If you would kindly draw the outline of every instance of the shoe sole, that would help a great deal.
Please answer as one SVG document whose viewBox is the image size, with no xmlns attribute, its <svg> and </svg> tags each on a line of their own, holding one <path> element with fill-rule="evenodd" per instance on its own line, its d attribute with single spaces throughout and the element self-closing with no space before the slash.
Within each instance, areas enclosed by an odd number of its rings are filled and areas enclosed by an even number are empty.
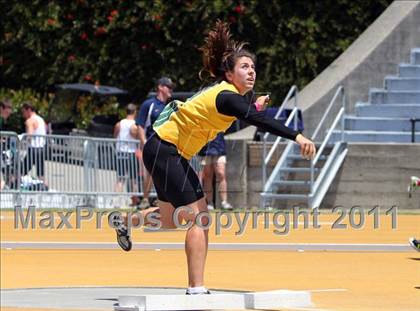
<svg viewBox="0 0 420 311">
<path fill-rule="evenodd" d="M 414 239 L 412 238 L 410 238 L 409 241 L 410 246 L 415 250 L 419 252 L 420 252 L 420 250 L 414 243 Z"/>
<path fill-rule="evenodd" d="M 117 238 L 117 242 L 121 249 L 127 252 L 131 250 L 132 248 L 132 243 L 130 238 L 131 237 L 127 235 L 123 235 L 118 232 L 118 230 L 116 230 Z M 126 238 L 126 241 L 123 241 L 122 238 Z"/>
<path fill-rule="evenodd" d="M 197 295 L 209 295 L 212 293 L 208 290 L 205 292 L 200 293 L 192 294 L 188 292 L 186 292 L 186 295 L 194 295 L 192 296 Z"/>
<path fill-rule="evenodd" d="M 127 252 L 131 250 L 132 248 L 132 243 L 129 235 L 127 235 L 127 231 L 126 229 L 126 234 L 122 234 L 120 231 L 120 229 L 116 228 L 118 229 L 115 229 L 117 237 L 117 242 L 121 249 Z M 117 219 L 111 219 L 109 218 L 108 221 L 113 223 L 114 227 L 115 226 L 121 225 L 122 220 L 120 218 L 117 222 Z M 126 240 L 125 242 L 123 239 L 124 237 Z M 111 213 L 110 215 L 108 217 L 111 217 Z"/>
</svg>

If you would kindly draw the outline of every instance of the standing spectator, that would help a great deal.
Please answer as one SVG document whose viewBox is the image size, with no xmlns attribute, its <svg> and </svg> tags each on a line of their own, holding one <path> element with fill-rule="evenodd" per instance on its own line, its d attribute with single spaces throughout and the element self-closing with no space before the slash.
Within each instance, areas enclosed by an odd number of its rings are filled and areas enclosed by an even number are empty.
<svg viewBox="0 0 420 311">
<path fill-rule="evenodd" d="M 12 161 L 13 161 L 10 143 L 10 138 L 6 137 L 1 137 L 0 142 L 1 146 L 0 151 L 1 160 L 0 158 L 1 165 L 0 180 L 0 190 L 3 190 L 5 186 L 10 186 L 13 178 L 13 165 L 11 165 Z M 12 105 L 9 99 L 5 99 L 0 101 L 0 131 L 8 131 L 7 120 L 11 114 L 12 110 Z"/>
<path fill-rule="evenodd" d="M 202 158 L 201 164 L 203 168 L 201 174 L 201 178 L 207 202 L 207 208 L 210 210 L 214 209 L 213 194 L 215 189 L 213 189 L 213 178 L 216 177 L 216 184 L 219 184 L 218 189 L 221 201 L 220 207 L 224 209 L 232 209 L 231 205 L 227 200 L 227 191 L 226 168 L 226 155 L 224 135 L 221 131 L 212 142 L 210 142 L 200 150 L 199 154 Z"/>
<path fill-rule="evenodd" d="M 155 133 L 152 127 L 153 124 L 167 104 L 168 100 L 172 96 L 172 92 L 175 86 L 171 79 L 167 77 L 162 77 L 156 81 L 156 96 L 150 98 L 143 102 L 140 108 L 139 114 L 137 116 L 136 123 L 138 130 L 141 148 L 142 148 L 148 139 Z M 149 195 L 152 184 L 152 180 L 150 175 L 145 168 L 142 169 L 143 177 L 143 200 L 141 201 L 140 208 L 145 208 L 150 207 Z"/>
<path fill-rule="evenodd" d="M 126 109 L 126 117 L 116 124 L 114 128 L 114 137 L 120 140 L 116 143 L 117 157 L 117 179 L 116 192 L 123 192 L 124 182 L 128 174 L 129 180 L 127 187 L 128 192 L 135 192 L 136 177 L 138 170 L 138 162 L 135 155 L 135 152 L 137 148 L 137 140 L 136 142 L 138 131 L 136 124 L 135 126 L 136 106 L 130 102 Z"/>
<path fill-rule="evenodd" d="M 22 115 L 25 120 L 25 124 L 26 134 L 29 135 L 28 140 L 28 148 L 26 157 L 23 161 L 22 168 L 22 176 L 26 175 L 30 171 L 34 164 L 36 167 L 36 174 L 39 179 L 43 181 L 46 186 L 44 168 L 45 154 L 44 149 L 46 141 L 44 136 L 42 135 L 46 135 L 46 125 L 44 119 L 36 113 L 35 109 L 30 102 L 24 102 L 21 109 Z"/>
<path fill-rule="evenodd" d="M 12 105 L 10 101 L 11 100 L 5 99 L 0 101 L 0 131 L 4 131 L 8 129 L 7 124 L 7 120 L 10 116 L 12 112 Z"/>
</svg>

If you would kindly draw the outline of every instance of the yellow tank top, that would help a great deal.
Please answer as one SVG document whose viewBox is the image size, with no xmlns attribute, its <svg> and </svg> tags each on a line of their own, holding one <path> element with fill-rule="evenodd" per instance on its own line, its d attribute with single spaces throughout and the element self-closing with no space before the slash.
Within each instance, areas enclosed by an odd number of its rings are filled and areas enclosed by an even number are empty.
<svg viewBox="0 0 420 311">
<path fill-rule="evenodd" d="M 225 115 L 218 112 L 216 106 L 216 98 L 219 93 L 226 90 L 239 93 L 235 86 L 225 81 L 223 81 L 215 85 L 205 89 L 188 99 L 185 103 L 180 101 L 173 101 L 167 105 L 153 125 L 153 128 L 160 138 L 175 145 L 182 156 L 189 160 L 208 142 L 212 140 L 216 137 L 217 133 L 226 131 L 237 118 Z"/>
</svg>

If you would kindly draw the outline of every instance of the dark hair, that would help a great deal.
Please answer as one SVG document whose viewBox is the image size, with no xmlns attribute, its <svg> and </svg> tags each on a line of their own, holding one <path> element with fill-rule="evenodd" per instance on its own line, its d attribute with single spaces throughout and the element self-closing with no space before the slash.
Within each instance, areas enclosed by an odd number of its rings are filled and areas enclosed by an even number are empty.
<svg viewBox="0 0 420 311">
<path fill-rule="evenodd" d="M 32 111 L 35 111 L 35 109 L 31 102 L 28 101 L 23 103 L 21 108 L 25 110 L 29 110 L 28 109 Z"/>
<path fill-rule="evenodd" d="M 132 103 L 131 103 L 127 105 L 126 109 L 126 113 L 129 115 L 131 115 L 135 113 L 137 109 L 135 105 Z"/>
<path fill-rule="evenodd" d="M 199 73 L 200 79 L 203 79 L 203 73 L 207 73 L 212 78 L 218 80 L 225 80 L 225 73 L 233 70 L 237 59 L 244 56 L 252 59 L 255 64 L 257 58 L 254 54 L 243 48 L 248 43 L 244 42 L 238 42 L 232 39 L 229 28 L 229 24 L 221 21 L 217 20 L 213 29 L 209 31 L 204 44 L 200 49 L 203 54 L 203 67 Z"/>
</svg>

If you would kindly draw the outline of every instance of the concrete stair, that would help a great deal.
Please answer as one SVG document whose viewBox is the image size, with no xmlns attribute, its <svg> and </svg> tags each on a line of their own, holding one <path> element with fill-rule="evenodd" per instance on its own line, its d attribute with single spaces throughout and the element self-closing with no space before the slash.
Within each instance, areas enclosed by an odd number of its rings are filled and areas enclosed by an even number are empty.
<svg viewBox="0 0 420 311">
<path fill-rule="evenodd" d="M 269 189 L 260 194 L 264 202 L 271 201 L 270 205 L 263 205 L 278 208 L 291 208 L 295 206 L 306 207 L 314 207 L 319 205 L 339 167 L 344 159 L 346 153 L 346 144 L 340 143 L 333 145 L 327 145 L 314 168 L 314 193 L 311 192 L 311 173 L 310 162 L 301 158 L 298 145 L 294 145 L 292 151 L 286 155 L 287 165 L 279 167 L 278 171 L 275 178 L 272 182 Z M 320 144 L 315 144 L 318 149 Z"/>
<path fill-rule="evenodd" d="M 400 132 L 386 131 L 356 131 L 352 130 L 350 131 L 345 131 L 344 136 L 344 141 L 357 142 L 377 142 L 384 143 L 389 142 L 410 143 L 412 139 L 412 135 L 411 132 L 404 132 L 398 131 Z M 333 133 L 334 137 L 333 139 L 337 141 L 341 139 L 341 133 L 337 132 Z M 416 131 L 415 136 L 415 141 L 420 141 L 420 131 Z"/>
<path fill-rule="evenodd" d="M 420 65 L 408 64 L 400 64 L 399 69 L 399 77 L 404 78 L 418 78 L 420 75 Z"/>
<path fill-rule="evenodd" d="M 375 117 L 365 117 L 349 116 L 345 116 L 345 129 L 351 129 L 355 131 L 387 131 L 400 132 L 411 131 L 411 122 L 406 118 L 397 118 Z"/>
<path fill-rule="evenodd" d="M 415 48 L 411 50 L 410 61 L 410 63 L 416 65 L 420 65 L 420 48 Z"/>
<path fill-rule="evenodd" d="M 355 108 L 354 115 L 346 115 L 344 122 L 344 140 L 350 142 L 379 142 L 384 143 L 389 142 L 404 143 L 411 142 L 412 138 L 412 124 L 411 119 L 420 119 L 420 48 L 413 48 L 410 54 L 410 64 L 399 64 L 399 76 L 387 76 L 384 80 L 384 89 L 378 89 L 374 88 L 369 91 L 369 99 L 367 103 L 363 102 L 356 103 Z M 420 142 L 420 122 L 416 122 L 415 141 Z M 333 141 L 337 141 L 341 140 L 341 134 L 337 129 L 333 134 Z"/>
<path fill-rule="evenodd" d="M 408 78 L 400 77 L 389 76 L 385 78 L 384 88 L 390 91 L 417 91 L 417 93 L 420 89 L 420 78 L 410 77 Z"/>
<path fill-rule="evenodd" d="M 401 91 L 379 90 L 371 90 L 369 96 L 369 102 L 372 104 L 416 104 L 420 105 L 420 91 Z"/>
<path fill-rule="evenodd" d="M 415 117 L 420 118 L 420 104 L 391 104 L 375 105 L 367 103 L 356 103 L 355 108 L 356 116 L 363 117 L 374 117 L 397 118 L 405 118 L 409 119 Z"/>
</svg>

